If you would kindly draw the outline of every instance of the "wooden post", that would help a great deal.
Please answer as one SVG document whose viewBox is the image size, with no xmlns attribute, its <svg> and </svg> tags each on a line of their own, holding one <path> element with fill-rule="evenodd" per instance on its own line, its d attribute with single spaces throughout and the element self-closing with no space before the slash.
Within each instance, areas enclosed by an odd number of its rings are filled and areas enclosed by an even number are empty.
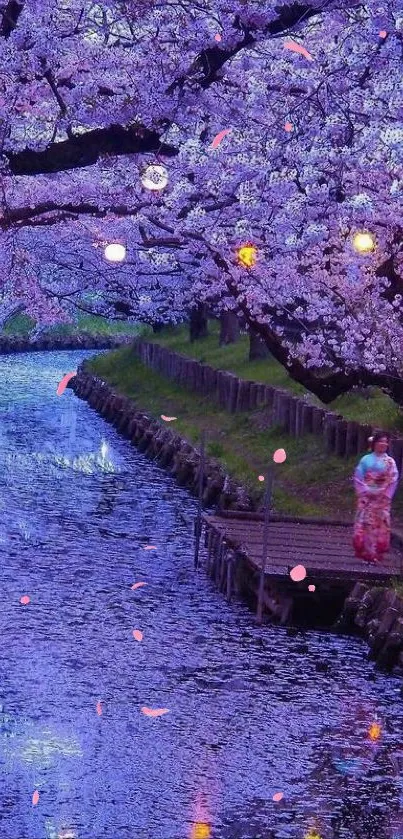
<svg viewBox="0 0 403 839">
<path fill-rule="evenodd" d="M 201 432 L 200 455 L 199 488 L 198 510 L 195 528 L 195 546 L 194 567 L 196 571 L 198 567 L 199 549 L 201 534 L 201 516 L 202 506 L 203 484 L 205 465 L 205 446 L 206 434 L 204 430 Z"/>
<path fill-rule="evenodd" d="M 264 517 L 263 546 L 262 560 L 258 598 L 257 613 L 257 623 L 262 625 L 263 606 L 264 584 L 265 571 L 267 558 L 268 540 L 268 532 L 269 518 L 272 494 L 273 486 L 273 467 L 271 462 L 268 467 L 266 477 L 267 485 L 265 498 Z"/>
</svg>

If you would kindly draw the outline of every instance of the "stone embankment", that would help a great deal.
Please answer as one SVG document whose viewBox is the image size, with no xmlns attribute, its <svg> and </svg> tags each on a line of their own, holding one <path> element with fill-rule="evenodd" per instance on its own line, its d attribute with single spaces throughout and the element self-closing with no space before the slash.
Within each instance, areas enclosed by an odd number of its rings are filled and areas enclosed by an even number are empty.
<svg viewBox="0 0 403 839">
<path fill-rule="evenodd" d="M 169 428 L 165 428 L 157 421 L 139 409 L 130 398 L 116 394 L 111 387 L 99 378 L 88 373 L 85 362 L 78 368 L 76 376 L 68 383 L 79 398 L 83 399 L 127 438 L 145 455 L 170 472 L 181 486 L 185 486 L 193 495 L 198 493 L 200 470 L 200 452 Z M 217 461 L 206 456 L 203 480 L 203 504 L 208 507 L 216 504 L 219 509 L 240 510 L 252 510 L 256 508 L 244 488 L 234 482 Z"/>
<path fill-rule="evenodd" d="M 350 634 L 357 634 L 365 639 L 369 646 L 368 659 L 375 660 L 378 667 L 387 672 L 392 672 L 396 675 L 403 676 L 403 598 L 391 589 L 380 588 L 372 588 L 362 583 L 356 583 L 351 593 L 345 602 L 343 611 L 335 627 L 337 631 Z"/>
<path fill-rule="evenodd" d="M 133 336 L 111 335 L 94 335 L 90 333 L 82 333 L 75 336 L 42 335 L 35 339 L 20 338 L 12 336 L 0 336 L 0 354 L 6 354 L 37 351 L 52 350 L 56 351 L 63 350 L 92 349 L 109 349 L 117 348 L 133 341 Z"/>
</svg>

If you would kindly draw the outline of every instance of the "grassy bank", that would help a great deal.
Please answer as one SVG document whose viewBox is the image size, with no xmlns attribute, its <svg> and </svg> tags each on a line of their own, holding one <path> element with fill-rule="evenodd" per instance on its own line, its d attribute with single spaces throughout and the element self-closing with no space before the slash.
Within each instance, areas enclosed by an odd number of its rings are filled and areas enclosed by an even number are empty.
<svg viewBox="0 0 403 839">
<path fill-rule="evenodd" d="M 84 333 L 96 335 L 136 335 L 144 328 L 135 324 L 129 324 L 125 322 L 116 322 L 108 321 L 100 317 L 81 315 L 75 324 L 60 324 L 47 328 L 44 332 L 50 336 L 76 336 Z M 32 318 L 25 314 L 19 314 L 9 320 L 2 330 L 1 334 L 11 337 L 28 338 L 35 326 L 35 322 Z"/>
<path fill-rule="evenodd" d="M 160 344 L 173 351 L 181 353 L 220 369 L 232 372 L 243 378 L 269 384 L 289 391 L 300 396 L 308 393 L 313 404 L 342 415 L 347 419 L 367 424 L 374 424 L 382 428 L 403 432 L 403 413 L 393 401 L 378 388 L 373 388 L 365 398 L 354 391 L 341 396 L 326 406 L 301 385 L 291 379 L 281 364 L 272 357 L 252 362 L 248 360 L 249 344 L 248 335 L 242 335 L 236 344 L 218 347 L 219 325 L 218 321 L 209 321 L 209 337 L 190 344 L 188 326 L 168 328 L 157 334 L 153 334 L 151 329 L 144 333 L 144 337 Z"/>
<path fill-rule="evenodd" d="M 213 457 L 217 458 L 234 478 L 245 485 L 256 499 L 263 497 L 264 485 L 257 479 L 264 471 L 273 451 L 280 447 L 285 448 L 287 455 L 286 463 L 276 466 L 274 493 L 274 510 L 282 514 L 341 518 L 352 521 L 354 506 L 354 495 L 351 477 L 357 458 L 345 460 L 327 455 L 322 441 L 310 434 L 298 439 L 287 436 L 279 427 L 266 428 L 267 418 L 264 409 L 231 415 L 214 405 L 208 398 L 192 393 L 155 373 L 140 363 L 127 347 L 95 358 L 91 362 L 91 369 L 123 394 L 133 398 L 140 408 L 148 411 L 157 418 L 162 414 L 178 417 L 171 425 L 183 438 L 194 444 L 198 441 L 201 430 L 206 429 L 208 437 L 207 451 Z M 395 503 L 395 523 L 399 520 L 403 527 L 403 500 L 398 492 Z"/>
</svg>

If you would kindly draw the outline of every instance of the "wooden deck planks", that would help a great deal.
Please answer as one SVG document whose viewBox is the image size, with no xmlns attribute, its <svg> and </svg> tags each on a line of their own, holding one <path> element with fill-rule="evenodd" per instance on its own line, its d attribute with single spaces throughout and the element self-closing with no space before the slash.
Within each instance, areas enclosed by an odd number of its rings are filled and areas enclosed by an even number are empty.
<svg viewBox="0 0 403 839">
<path fill-rule="evenodd" d="M 317 576 L 333 579 L 358 578 L 381 579 L 402 574 L 403 556 L 392 547 L 385 562 L 378 566 L 372 566 L 355 559 L 352 547 L 352 528 L 339 525 L 322 524 L 322 525 L 273 521 L 269 523 L 269 541 L 266 571 L 267 576 L 288 576 L 290 567 L 301 564 Z M 220 531 L 231 546 L 243 550 L 249 560 L 257 569 L 261 568 L 264 522 L 259 521 L 203 515 L 206 526 L 211 526 Z"/>
</svg>

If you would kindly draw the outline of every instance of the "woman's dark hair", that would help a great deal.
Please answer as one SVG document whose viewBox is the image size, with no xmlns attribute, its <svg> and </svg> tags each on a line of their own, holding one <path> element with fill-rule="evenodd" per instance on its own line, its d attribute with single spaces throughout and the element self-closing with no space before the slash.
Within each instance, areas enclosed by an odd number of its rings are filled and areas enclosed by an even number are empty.
<svg viewBox="0 0 403 839">
<path fill-rule="evenodd" d="M 390 435 L 388 432 L 376 431 L 373 436 L 369 438 L 369 443 L 371 451 L 374 451 L 375 447 L 375 444 L 380 440 L 387 437 L 388 443 L 389 445 L 390 441 Z"/>
</svg>

